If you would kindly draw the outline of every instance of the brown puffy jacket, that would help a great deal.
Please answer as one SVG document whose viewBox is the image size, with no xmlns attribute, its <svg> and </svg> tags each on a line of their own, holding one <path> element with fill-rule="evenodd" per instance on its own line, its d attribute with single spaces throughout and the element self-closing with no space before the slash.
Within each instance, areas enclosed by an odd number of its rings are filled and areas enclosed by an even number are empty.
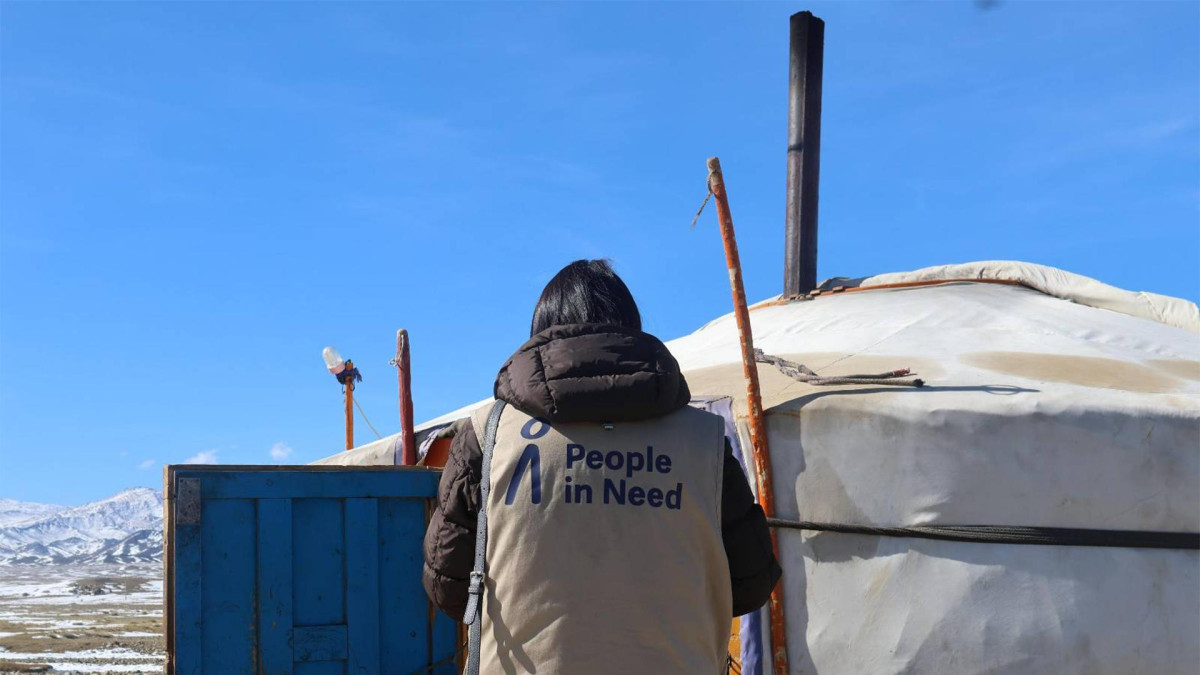
<svg viewBox="0 0 1200 675">
<path fill-rule="evenodd" d="M 495 384 L 494 395 L 528 414 L 552 422 L 631 421 L 657 418 L 688 404 L 691 394 L 674 358 L 658 339 L 640 331 L 612 325 L 579 324 L 553 327 L 532 337 L 503 365 Z M 472 570 L 479 507 L 482 454 L 478 435 L 469 422 L 455 435 L 439 488 L 439 500 L 425 537 L 423 582 L 428 596 L 453 619 L 461 620 L 465 612 L 469 574 Z M 773 554 L 764 513 L 754 501 L 745 476 L 726 441 L 722 495 L 722 535 L 730 572 L 735 617 L 762 607 L 782 573 Z"/>
</svg>

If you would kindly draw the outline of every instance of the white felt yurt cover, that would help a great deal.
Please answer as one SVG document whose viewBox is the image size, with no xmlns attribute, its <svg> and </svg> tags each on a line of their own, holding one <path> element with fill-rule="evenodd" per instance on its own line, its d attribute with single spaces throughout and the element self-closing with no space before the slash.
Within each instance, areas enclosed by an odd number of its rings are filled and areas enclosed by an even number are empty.
<svg viewBox="0 0 1200 675">
<path fill-rule="evenodd" d="M 811 387 L 760 364 L 779 518 L 871 526 L 996 525 L 1200 532 L 1200 337 L 1186 321 L 1196 305 L 1169 298 L 1143 312 L 1137 294 L 1111 295 L 1097 282 L 1035 266 L 1046 279 L 1068 279 L 1078 288 L 1104 291 L 1098 303 L 1019 278 L 1026 286 L 957 282 L 911 288 L 852 291 L 787 304 L 766 304 L 751 310 L 755 347 L 831 375 L 913 368 L 929 385 L 921 389 L 868 386 Z M 780 530 L 789 653 L 793 673 L 1195 673 L 1200 665 L 1200 557 L 1196 551 L 970 543 Z M 684 369 L 694 396 L 729 396 L 742 403 L 745 391 L 735 322 L 730 314 L 667 344 Z M 920 279 L 875 276 L 862 285 L 932 280 L 926 270 Z M 952 265 L 941 279 L 963 278 L 967 271 Z M 357 450 L 324 461 L 349 461 Z"/>
</svg>

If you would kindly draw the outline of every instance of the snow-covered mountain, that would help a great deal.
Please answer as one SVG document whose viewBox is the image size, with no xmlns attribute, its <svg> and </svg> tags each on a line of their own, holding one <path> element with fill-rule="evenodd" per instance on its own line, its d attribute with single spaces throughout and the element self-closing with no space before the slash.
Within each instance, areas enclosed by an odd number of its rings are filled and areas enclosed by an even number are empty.
<svg viewBox="0 0 1200 675">
<path fill-rule="evenodd" d="M 77 507 L 67 508 L 2 500 L 0 509 L 6 508 L 13 513 L 27 513 L 33 515 L 0 522 L 0 564 L 121 563 L 160 560 L 162 552 L 162 496 L 150 488 L 133 488 L 103 500 Z"/>
<path fill-rule="evenodd" d="M 125 538 L 73 562 L 81 564 L 128 564 L 141 562 L 158 561 L 162 559 L 164 539 L 163 529 L 159 527 L 154 529 L 145 529 L 139 530 Z"/>
<path fill-rule="evenodd" d="M 64 506 L 26 502 L 0 498 L 0 528 L 54 514 L 68 508 Z"/>
</svg>

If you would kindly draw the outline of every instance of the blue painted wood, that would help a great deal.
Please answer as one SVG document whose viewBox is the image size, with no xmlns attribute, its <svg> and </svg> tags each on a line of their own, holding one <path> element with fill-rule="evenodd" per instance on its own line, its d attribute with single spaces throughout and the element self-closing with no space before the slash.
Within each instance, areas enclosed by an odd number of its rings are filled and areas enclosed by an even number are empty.
<svg viewBox="0 0 1200 675">
<path fill-rule="evenodd" d="M 364 499 L 352 498 L 345 501 L 346 571 L 346 611 L 351 620 L 349 624 L 349 653 L 347 672 L 353 675 L 379 675 L 380 669 L 379 537 L 378 520 L 379 507 L 377 499 Z"/>
<path fill-rule="evenodd" d="M 430 607 L 420 584 L 427 500 L 436 490 L 437 472 L 409 470 L 329 470 L 171 467 L 170 480 L 196 479 L 201 497 L 201 524 L 172 523 L 173 550 L 174 675 L 253 675 L 409 674 L 456 653 L 456 624 Z M 453 675 L 454 667 L 448 663 L 431 672 Z"/>
<path fill-rule="evenodd" d="M 423 503 L 415 500 L 389 499 L 380 501 L 380 582 L 383 671 L 386 675 L 407 675 L 432 662 L 428 632 L 432 617 L 427 604 L 413 601 L 424 597 L 424 591 L 420 581 L 423 563 L 422 546 L 425 519 Z M 453 651 L 453 639 L 445 646 L 434 650 L 434 654 Z"/>
<path fill-rule="evenodd" d="M 207 470 L 180 470 L 179 477 L 202 477 L 201 491 L 203 499 L 272 498 L 305 499 L 310 498 L 343 498 L 350 496 L 361 498 L 407 498 L 436 496 L 440 472 L 425 469 L 406 468 L 401 470 L 340 472 L 330 471 L 317 472 L 288 470 L 270 471 L 222 472 Z"/>
<path fill-rule="evenodd" d="M 293 629 L 294 655 L 295 662 L 316 661 L 343 661 L 347 659 L 348 651 L 348 633 L 346 624 L 297 627 Z"/>
<path fill-rule="evenodd" d="M 434 614 L 431 641 L 430 643 L 433 651 L 429 663 L 442 663 L 431 671 L 433 675 L 458 675 L 459 671 L 453 659 L 457 652 L 458 646 L 458 630 L 459 624 L 444 613 L 435 608 L 431 608 Z"/>
<path fill-rule="evenodd" d="M 202 646 L 201 642 L 203 609 L 202 598 L 202 533 L 200 524 L 183 525 L 177 523 L 174 527 L 174 569 L 176 577 L 174 605 L 175 649 L 174 659 L 175 675 L 202 675 Z"/>
<path fill-rule="evenodd" d="M 345 570 L 343 501 L 335 499 L 301 499 L 293 502 L 293 626 L 345 624 Z"/>
<path fill-rule="evenodd" d="M 345 661 L 316 661 L 314 662 L 297 662 L 295 665 L 295 675 L 345 675 Z"/>
<path fill-rule="evenodd" d="M 258 643 L 260 675 L 293 675 L 292 620 L 293 616 L 292 533 L 292 501 L 285 499 L 261 499 L 257 503 L 258 595 Z"/>
<path fill-rule="evenodd" d="M 202 575 L 212 583 L 202 583 L 202 657 L 205 671 L 213 675 L 254 675 L 256 669 L 255 648 L 256 619 L 255 606 L 256 557 L 255 538 L 255 503 L 251 500 L 207 500 L 203 502 L 201 525 L 204 555 L 202 559 Z"/>
</svg>

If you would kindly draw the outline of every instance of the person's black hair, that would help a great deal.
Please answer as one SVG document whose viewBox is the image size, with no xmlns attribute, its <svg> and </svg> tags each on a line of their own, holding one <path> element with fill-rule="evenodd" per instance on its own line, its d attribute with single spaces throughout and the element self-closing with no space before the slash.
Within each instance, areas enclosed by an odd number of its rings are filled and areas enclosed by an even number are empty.
<svg viewBox="0 0 1200 675">
<path fill-rule="evenodd" d="M 567 265 L 554 276 L 543 290 L 535 308 L 531 325 L 531 336 L 556 325 L 592 323 L 597 324 L 615 324 L 639 330 L 641 325 L 640 313 L 630 291 L 606 260 L 577 260 Z"/>
</svg>

